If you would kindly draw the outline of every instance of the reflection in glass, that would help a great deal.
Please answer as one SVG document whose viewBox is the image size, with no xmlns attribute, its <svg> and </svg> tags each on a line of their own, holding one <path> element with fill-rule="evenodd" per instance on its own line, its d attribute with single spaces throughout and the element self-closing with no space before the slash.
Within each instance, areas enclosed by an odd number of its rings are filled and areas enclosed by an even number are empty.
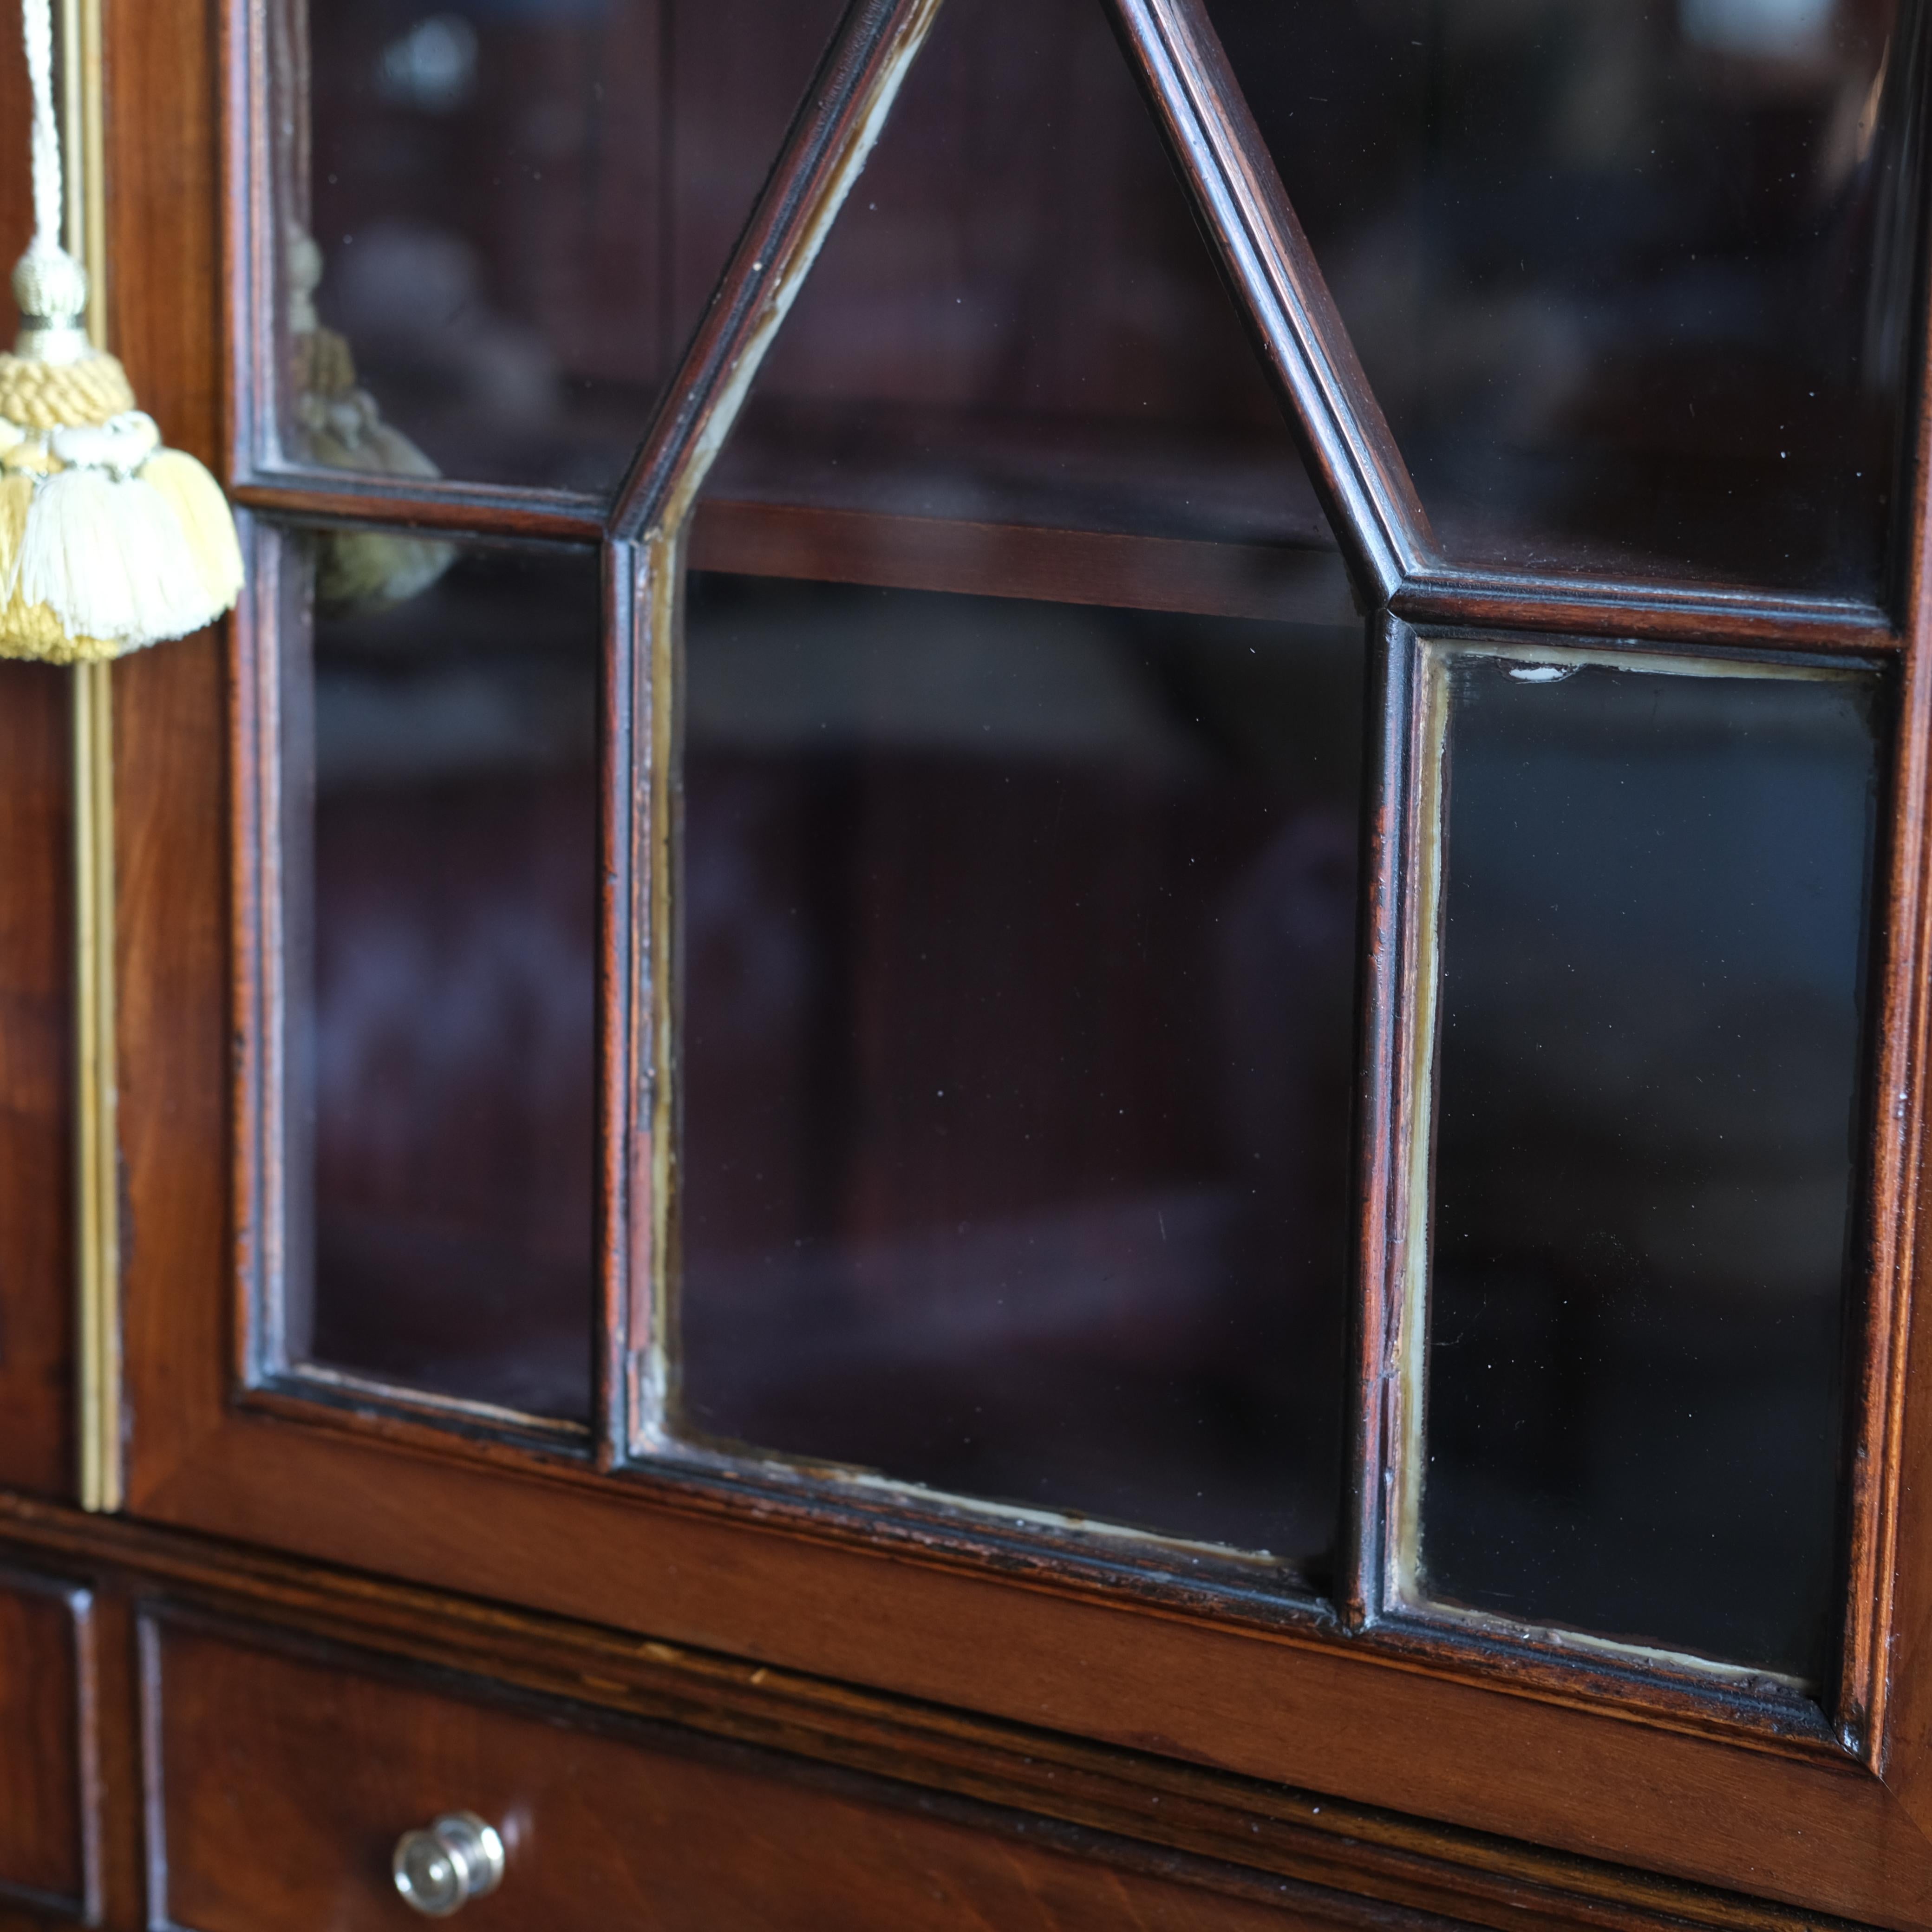
<svg viewBox="0 0 1932 1932">
<path fill-rule="evenodd" d="M 1088 0 L 947 0 L 872 155 L 762 369 L 750 405 L 708 486 L 710 497 L 996 523 L 1333 547 L 1278 405 L 1216 270 L 1103 9 Z"/>
<path fill-rule="evenodd" d="M 1875 680 L 1861 673 L 1682 674 L 1462 654 L 1450 658 L 1425 1421 L 1420 1477 L 1421 1588 L 1436 1600 L 1816 1679 L 1822 1674 L 1834 1590 L 1864 956 L 1876 805 Z"/>
<path fill-rule="evenodd" d="M 686 1431 L 986 1498 L 1306 1559 L 1328 1547 L 1336 1506 L 1346 1271 L 1362 655 L 1359 631 L 774 580 L 697 576 L 688 601 L 682 764 L 680 1415 Z"/>
<path fill-rule="evenodd" d="M 280 430 L 286 454 L 304 462 L 359 469 L 399 467 L 369 417 L 416 446 L 422 464 L 464 479 L 606 490 L 621 476 L 670 367 L 700 314 L 839 14 L 832 0 L 271 0 L 272 102 L 287 351 Z"/>
<path fill-rule="evenodd" d="M 1709 578 L 1872 596 L 1880 590 L 1910 352 L 1921 219 L 1927 15 L 1916 0 L 1208 0 L 1208 8 L 1438 533 L 1452 554 L 1527 567 Z"/>
<path fill-rule="evenodd" d="M 566 1421 L 590 1417 L 594 1267 L 594 986 L 597 881 L 596 716 L 600 602 L 596 559 L 587 554 L 466 548 L 431 590 L 395 608 L 315 616 L 310 677 L 299 608 L 284 615 L 292 656 L 285 670 L 290 997 L 289 1233 L 284 1315 L 290 1358 Z"/>
</svg>

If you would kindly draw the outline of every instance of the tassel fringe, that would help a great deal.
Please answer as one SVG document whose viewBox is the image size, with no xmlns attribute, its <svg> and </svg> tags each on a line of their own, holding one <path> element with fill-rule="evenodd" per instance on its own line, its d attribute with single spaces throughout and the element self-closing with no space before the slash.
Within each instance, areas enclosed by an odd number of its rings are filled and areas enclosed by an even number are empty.
<svg viewBox="0 0 1932 1932">
<path fill-rule="evenodd" d="M 164 448 L 149 458 L 139 472 L 140 480 L 153 488 L 173 510 L 184 534 L 188 553 L 208 604 L 208 615 L 200 620 L 203 624 L 232 607 L 244 581 L 244 564 L 231 512 L 218 483 L 202 464 L 186 453 Z"/>
<path fill-rule="evenodd" d="M 64 662 L 97 661 L 201 629 L 232 606 L 242 586 L 244 571 L 231 513 L 218 484 L 203 466 L 185 453 L 161 448 L 151 418 L 124 408 L 102 422 L 70 422 L 36 434 L 0 414 L 0 656 Z M 38 365 L 0 356 L 0 392 L 4 392 L 6 364 L 64 374 L 91 365 Z"/>
<path fill-rule="evenodd" d="M 32 103 L 30 146 L 35 230 L 11 280 L 21 325 L 13 354 L 0 354 L 0 655 L 65 662 L 99 659 L 200 629 L 233 604 L 242 585 L 242 561 L 230 514 L 214 481 L 191 458 L 160 449 L 158 426 L 137 408 L 122 365 L 91 344 L 85 328 L 88 274 L 58 241 L 63 206 L 61 142 L 52 97 L 52 26 L 50 0 L 21 0 L 22 34 Z"/>
<path fill-rule="evenodd" d="M 122 646 L 108 640 L 68 634 L 58 617 L 45 604 L 29 604 L 21 598 L 11 565 L 20 556 L 29 508 L 35 491 L 35 478 L 31 473 L 0 476 L 0 560 L 4 560 L 7 596 L 0 606 L 0 657 L 29 658 L 60 664 L 104 660 L 118 655 Z"/>
<path fill-rule="evenodd" d="M 19 596 L 28 605 L 44 604 L 56 616 L 68 635 L 104 640 L 129 648 L 188 634 L 209 622 L 221 607 L 210 596 L 189 552 L 187 534 L 170 502 L 152 484 L 139 478 L 122 478 L 99 468 L 79 466 L 63 470 L 40 484 L 29 505 L 14 571 Z"/>
<path fill-rule="evenodd" d="M 202 629 L 233 606 L 244 584 L 244 567 L 231 512 L 218 483 L 202 464 L 186 453 L 162 448 L 151 419 L 124 409 L 104 422 L 70 424 L 37 434 L 0 415 L 0 656 L 65 663 L 100 660 Z"/>
</svg>

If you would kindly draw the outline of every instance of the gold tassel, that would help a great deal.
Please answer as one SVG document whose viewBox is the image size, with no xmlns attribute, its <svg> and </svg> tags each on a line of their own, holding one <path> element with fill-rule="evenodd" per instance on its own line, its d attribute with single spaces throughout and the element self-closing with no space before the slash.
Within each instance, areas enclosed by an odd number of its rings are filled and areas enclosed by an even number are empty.
<svg viewBox="0 0 1932 1932">
<path fill-rule="evenodd" d="M 155 489 L 176 512 L 186 536 L 189 554 L 209 601 L 218 614 L 233 606 L 244 584 L 244 566 L 232 514 L 218 483 L 202 464 L 187 453 L 163 447 L 150 457 L 139 472 L 140 479 Z"/>
<path fill-rule="evenodd" d="M 192 457 L 160 448 L 159 430 L 138 408 L 120 362 L 92 347 L 81 326 L 88 293 L 86 273 L 56 239 L 61 205 L 60 152 L 51 98 L 51 20 L 48 0 L 22 0 L 24 39 L 34 104 L 31 134 L 36 232 L 12 280 L 22 323 L 14 354 L 0 356 L 0 655 L 68 663 L 104 658 L 200 629 L 233 606 L 242 584 L 242 563 L 231 513 L 214 479 Z"/>
<path fill-rule="evenodd" d="M 105 659 L 117 655 L 118 646 L 104 640 L 66 634 L 58 618 L 44 604 L 28 604 L 14 582 L 14 564 L 18 556 L 37 479 L 32 472 L 14 470 L 0 472 L 0 583 L 11 586 L 4 604 L 0 604 L 0 657 L 31 658 L 61 664 Z"/>
</svg>

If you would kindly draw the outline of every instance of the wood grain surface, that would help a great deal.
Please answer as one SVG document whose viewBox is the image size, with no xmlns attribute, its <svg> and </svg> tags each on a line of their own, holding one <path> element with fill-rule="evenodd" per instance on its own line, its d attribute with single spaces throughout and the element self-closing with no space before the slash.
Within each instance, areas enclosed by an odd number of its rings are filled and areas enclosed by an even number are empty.
<svg viewBox="0 0 1932 1932">
<path fill-rule="evenodd" d="M 508 1856 L 500 1888 L 462 1909 L 478 1928 L 935 1928 L 980 1922 L 1015 1932 L 1116 1926 L 1252 1928 L 1362 1923 L 1362 1905 L 1302 1884 L 1109 1844 L 1103 1862 L 1090 1834 L 743 1746 L 722 1746 L 659 1726 L 559 1719 L 562 1714 L 372 1672 L 368 1659 L 262 1647 L 242 1633 L 165 1618 L 144 1625 L 142 1649 L 149 1733 L 150 1896 L 158 1921 L 214 1932 L 290 1932 L 323 1924 L 350 1932 L 398 1922 L 388 1858 L 398 1837 L 448 1809 L 469 1809 L 498 1826 Z"/>
<path fill-rule="evenodd" d="M 92 1635 L 86 1593 L 48 1580 L 0 1568 L 0 1896 L 81 1917 L 98 1902 Z"/>
<path fill-rule="evenodd" d="M 929 1520 L 846 1505 L 821 1492 L 558 1456 L 385 1414 L 239 1400 L 261 1052 L 280 1016 L 258 999 L 264 896 L 259 636 L 198 638 L 117 670 L 124 1247 L 134 1526 L 92 1523 L 19 1493 L 0 1503 L 8 1534 L 48 1562 L 97 1567 L 122 1618 L 158 1587 L 484 1677 L 1110 1837 L 1100 1891 L 1007 1818 L 880 1798 L 682 1749 L 576 1730 L 556 1748 L 680 1846 L 770 1815 L 746 1886 L 802 1886 L 800 1846 L 878 1867 L 880 1908 L 920 1922 L 920 1871 L 946 1870 L 991 1923 L 1259 1923 L 1226 1868 L 1492 1924 L 1932 1925 L 1932 1521 L 1925 1326 L 1905 1322 L 1925 1224 L 1919 1215 L 1926 898 L 1921 811 L 1931 730 L 1922 566 L 1910 620 L 1822 600 L 1715 594 L 1694 586 L 1552 586 L 1432 562 L 1425 528 L 1250 129 L 1214 102 L 1220 70 L 1197 8 L 1150 0 L 1120 14 L 1252 322 L 1301 412 L 1305 446 L 1356 581 L 1400 619 L 1685 644 L 1904 657 L 1907 735 L 1894 796 L 1882 1092 L 1874 1094 L 1871 1313 L 1863 1388 L 1844 1700 L 1809 1728 L 1761 1705 L 1641 1670 L 1560 1666 L 1466 1639 L 1404 1640 L 1374 1628 L 1378 1305 L 1366 1301 L 1358 1358 L 1357 1532 L 1339 1615 L 1306 1606 L 1263 1612 Z M 211 456 L 230 444 L 239 401 L 225 338 L 230 283 L 250 229 L 244 143 L 224 176 L 224 22 L 214 0 L 109 0 L 114 332 L 170 440 Z M 184 1924 L 310 1914 L 329 1882 L 373 1911 L 381 1840 L 374 1814 L 348 1820 L 364 1849 L 347 1880 L 319 1852 L 252 1876 L 214 1823 L 225 1792 L 298 1850 L 301 1795 L 353 1808 L 356 1754 L 380 1737 L 368 1671 L 224 1646 L 206 1635 L 166 1637 L 156 1721 L 176 1856 L 169 1908 Z M 772 238 L 802 236 L 848 109 L 904 10 L 857 10 L 707 332 L 693 349 L 689 407 L 670 411 L 642 453 L 614 516 L 606 798 L 614 838 L 663 726 L 649 622 L 669 621 L 676 585 L 635 598 L 637 554 L 748 338 Z M 591 508 L 530 493 L 374 488 L 262 476 L 247 493 L 263 512 L 580 538 L 595 534 Z M 1392 856 L 1370 905 L 1370 1097 L 1395 1051 L 1406 686 L 1402 625 L 1384 620 L 1376 718 L 1377 848 Z M 471 1801 L 435 1784 L 549 1730 L 423 1682 L 434 1712 L 394 1808 Z M 1380 1184 L 1406 1159 L 1400 1110 L 1364 1110 L 1363 1277 L 1386 1280 L 1396 1235 Z M 607 994 L 636 985 L 635 910 L 662 881 L 646 825 L 606 904 Z M 636 1032 L 607 1029 L 613 1188 L 642 1188 Z M 52 1056 L 63 969 L 46 927 L 8 940 L 46 1011 L 2 1052 Z M 32 682 L 0 668 L 0 731 L 37 743 Z M 105 1862 L 110 1923 L 140 1910 L 123 1826 Z M 34 1204 L 55 1198 L 57 1166 L 0 1164 L 0 1190 Z M 1204 1861 L 1176 1894 L 1114 1838 Z M 602 1438 L 624 1440 L 622 1359 L 608 1351 Z M 611 1332 L 640 1304 L 618 1277 L 638 1246 L 610 1242 Z M 57 1083 L 40 1093 L 32 1144 L 64 1136 Z M 103 1761 L 133 1762 L 130 1706 L 118 1705 Z M 592 1796 L 558 1831 L 622 1834 Z M 656 1766 L 688 1775 L 706 1804 L 665 1795 Z M 790 544 L 783 529 L 739 530 L 732 541 Z M 22 850 L 58 850 L 52 815 Z M 0 1412 L 0 1456 L 12 1456 L 11 1408 Z M 258 1724 L 233 1744 L 224 1710 Z"/>
<path fill-rule="evenodd" d="M 75 1473 L 73 1385 L 73 1201 L 70 676 L 56 668 L 9 661 L 0 664 L 0 1222 L 7 1245 L 0 1262 L 0 1482 L 49 1493 L 72 1494 Z M 24 154 L 0 171 L 0 255 L 10 266 L 31 235 L 32 214 Z M 0 62 L 0 121 L 24 127 L 28 91 L 22 62 Z M 10 343 L 16 314 L 10 295 L 0 298 L 0 326 Z"/>
</svg>

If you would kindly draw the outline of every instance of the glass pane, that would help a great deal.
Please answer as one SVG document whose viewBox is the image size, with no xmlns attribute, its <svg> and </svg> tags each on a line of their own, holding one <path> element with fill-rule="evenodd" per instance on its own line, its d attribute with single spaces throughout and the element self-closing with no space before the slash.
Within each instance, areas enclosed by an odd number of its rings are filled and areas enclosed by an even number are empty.
<svg viewBox="0 0 1932 1932">
<path fill-rule="evenodd" d="M 1334 1539 L 1351 1226 L 1349 1125 L 1364 650 L 1334 542 L 1102 10 L 1087 0 L 948 0 L 722 452 L 696 518 L 682 690 L 678 1318 L 670 1424 L 698 1441 L 867 1471 L 955 1496 L 1270 1554 L 1308 1576 Z"/>
<path fill-rule="evenodd" d="M 1441 1600 L 1816 1679 L 1823 1672 L 1835 1593 L 1864 987 L 1877 778 L 1875 680 L 1862 674 L 1679 667 L 1681 674 L 1585 662 L 1459 655 L 1450 658 L 1435 1130 L 1436 1158 L 1420 1549 L 1423 1589 Z"/>
<path fill-rule="evenodd" d="M 689 597 L 683 765 L 682 1422 L 688 1431 L 985 1497 L 1303 1558 L 1328 1547 L 1336 1508 L 1346 1265 L 1362 656 L 1359 631 L 782 580 L 698 576 Z"/>
<path fill-rule="evenodd" d="M 1102 8 L 1088 0 L 948 0 L 880 141 L 762 370 L 750 406 L 709 484 L 711 497 L 1006 524 L 1332 547 L 1280 410 L 1216 271 Z"/>
<path fill-rule="evenodd" d="M 289 457 L 326 466 L 604 491 L 620 478 L 671 365 L 700 316 L 841 10 L 836 0 L 272 0 L 272 110 L 287 352 L 280 433 Z"/>
<path fill-rule="evenodd" d="M 1209 9 L 1440 536 L 1453 554 L 1528 567 L 1724 580 L 1873 596 L 1881 589 L 1912 346 L 1924 141 L 1925 10 L 1886 0 L 1209 0 Z"/>
<path fill-rule="evenodd" d="M 289 1200 L 285 1321 L 290 1358 L 566 1421 L 590 1417 L 594 1274 L 594 1019 L 598 820 L 596 744 L 600 628 L 598 565 L 589 553 L 451 547 L 360 528 L 289 539 L 306 554 L 314 591 L 311 646 L 298 578 L 284 619 L 289 944 Z M 386 604 L 370 584 L 418 589 L 411 601 Z"/>
</svg>

